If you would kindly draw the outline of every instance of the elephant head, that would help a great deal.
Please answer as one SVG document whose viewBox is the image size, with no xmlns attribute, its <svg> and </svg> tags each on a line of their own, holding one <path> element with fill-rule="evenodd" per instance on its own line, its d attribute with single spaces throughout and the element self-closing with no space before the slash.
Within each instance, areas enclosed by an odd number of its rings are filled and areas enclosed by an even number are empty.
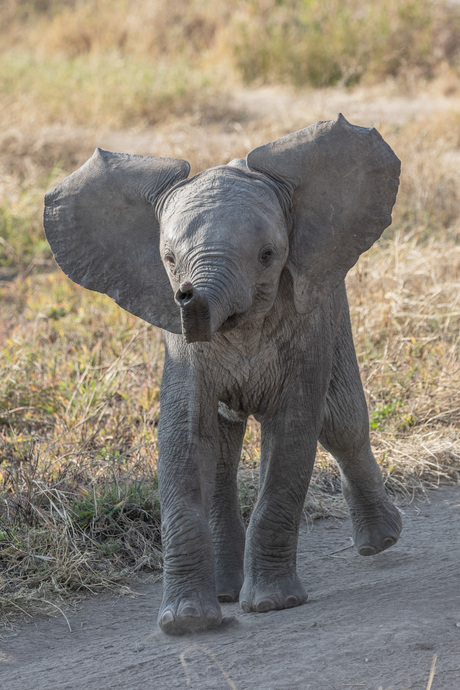
<svg viewBox="0 0 460 690">
<path fill-rule="evenodd" d="M 252 319 L 265 316 L 274 303 L 282 270 L 286 267 L 292 277 L 295 309 L 300 313 L 310 312 L 340 283 L 361 254 L 373 244 L 389 224 L 398 187 L 400 162 L 376 130 L 352 126 L 340 114 L 335 121 L 321 122 L 251 151 L 245 161 L 237 160 L 188 178 L 189 165 L 186 161 L 105 152 L 97 149 L 91 159 L 45 196 L 45 232 L 59 265 L 70 278 L 87 288 L 108 294 L 123 308 L 149 322 L 174 333 L 183 333 L 188 342 L 211 340 L 216 331 L 225 331 Z"/>
</svg>

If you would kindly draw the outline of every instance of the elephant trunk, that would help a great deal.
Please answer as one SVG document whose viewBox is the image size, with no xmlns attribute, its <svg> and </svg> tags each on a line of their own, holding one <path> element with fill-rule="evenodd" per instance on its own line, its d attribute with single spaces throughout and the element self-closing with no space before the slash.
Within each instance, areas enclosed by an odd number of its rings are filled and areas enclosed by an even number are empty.
<svg viewBox="0 0 460 690">
<path fill-rule="evenodd" d="M 211 326 L 211 317 L 208 299 L 200 291 L 193 287 L 192 283 L 186 281 L 180 285 L 180 287 L 175 296 L 175 300 L 181 309 L 182 330 L 188 344 L 199 341 L 210 341 L 213 334 Z"/>
<path fill-rule="evenodd" d="M 199 341 L 209 342 L 218 329 L 232 316 L 239 311 L 244 311 L 248 306 L 245 299 L 238 295 L 239 290 L 236 281 L 229 277 L 214 273 L 213 280 L 197 274 L 192 278 L 193 282 L 184 281 L 175 295 L 175 300 L 181 310 L 182 330 L 188 344 Z"/>
</svg>

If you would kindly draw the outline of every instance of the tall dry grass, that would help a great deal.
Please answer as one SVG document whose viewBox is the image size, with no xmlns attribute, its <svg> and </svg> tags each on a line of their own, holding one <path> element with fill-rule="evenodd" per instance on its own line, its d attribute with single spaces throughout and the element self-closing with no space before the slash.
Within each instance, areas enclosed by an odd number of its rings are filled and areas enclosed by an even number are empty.
<svg viewBox="0 0 460 690">
<path fill-rule="evenodd" d="M 358 81 L 363 77 L 372 80 L 401 75 L 414 69 L 418 76 L 431 77 L 443 63 L 458 68 L 458 40 L 460 33 L 460 13 L 455 4 L 445 1 L 383 0 L 379 4 L 364 0 L 328 1 L 312 0 L 234 0 L 210 3 L 203 0 L 178 0 L 172 5 L 168 1 L 96 0 L 70 0 L 61 3 L 54 0 L 28 1 L 9 0 L 2 5 L 1 16 L 5 29 L 3 50 L 20 45 L 47 56 L 58 54 L 70 58 L 85 54 L 117 52 L 120 56 L 135 56 L 157 61 L 166 55 L 171 60 L 184 57 L 189 61 L 198 60 L 202 67 L 206 60 L 226 62 L 248 80 L 261 79 L 272 83 L 284 79 L 302 85 L 322 86 Z"/>
<path fill-rule="evenodd" d="M 447 0 L 384 0 L 378 4 L 367 0 L 327 0 L 281 0 L 214 2 L 178 0 L 172 4 L 166 1 L 98 0 L 22 2 L 10 0 L 0 7 L 0 23 L 3 28 L 0 49 L 0 95 L 6 117 L 25 118 L 29 110 L 40 123 L 56 121 L 77 125 L 131 126 L 156 124 L 171 116 L 197 114 L 202 118 L 220 119 L 228 105 L 228 92 L 237 84 L 285 83 L 305 87 L 378 83 L 390 78 L 398 80 L 402 89 L 412 88 L 413 82 L 448 76 L 449 88 L 458 90 L 460 29 L 460 6 Z"/>
</svg>

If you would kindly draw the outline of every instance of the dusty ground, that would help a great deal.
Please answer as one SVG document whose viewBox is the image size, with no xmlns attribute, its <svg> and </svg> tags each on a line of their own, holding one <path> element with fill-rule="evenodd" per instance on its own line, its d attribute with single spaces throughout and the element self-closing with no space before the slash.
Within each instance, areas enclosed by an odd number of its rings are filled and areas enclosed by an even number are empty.
<svg viewBox="0 0 460 690">
<path fill-rule="evenodd" d="M 225 624 L 216 632 L 181 638 L 168 638 L 156 628 L 156 617 L 161 595 L 161 583 L 137 583 L 138 597 L 112 598 L 105 596 L 89 598 L 68 616 L 71 632 L 65 619 L 35 619 L 0 637 L 0 687 L 6 690 L 99 690 L 193 688 L 340 690 L 351 688 L 366 690 L 454 690 L 460 687 L 460 487 L 432 491 L 427 499 L 404 508 L 404 530 L 400 542 L 390 550 L 372 558 L 360 558 L 351 546 L 349 521 L 323 520 L 302 527 L 299 552 L 299 571 L 310 592 L 310 602 L 296 609 L 265 614 L 243 614 L 237 604 L 224 606 Z M 430 672 L 434 667 L 434 678 L 430 685 Z"/>
</svg>

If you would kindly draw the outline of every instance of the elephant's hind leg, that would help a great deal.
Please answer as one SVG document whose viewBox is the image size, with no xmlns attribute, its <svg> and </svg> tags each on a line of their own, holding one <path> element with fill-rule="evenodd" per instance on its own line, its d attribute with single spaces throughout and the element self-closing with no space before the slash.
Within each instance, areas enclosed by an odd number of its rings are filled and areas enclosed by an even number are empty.
<svg viewBox="0 0 460 690">
<path fill-rule="evenodd" d="M 221 603 L 237 601 L 243 582 L 243 566 L 245 542 L 245 529 L 242 521 L 239 500 L 237 482 L 237 473 L 246 425 L 246 421 L 237 420 L 233 421 L 219 413 L 219 424 L 220 452 L 217 465 L 215 491 L 212 503 L 210 519 L 213 538 L 215 557 L 215 568 L 217 595 Z"/>
<path fill-rule="evenodd" d="M 387 497 L 380 470 L 372 452 L 369 437 L 369 427 L 367 407 L 361 382 L 354 348 L 348 311 L 343 317 L 341 328 L 335 347 L 332 376 L 327 395 L 325 415 L 320 440 L 321 444 L 334 456 L 341 470 L 343 491 L 347 502 L 353 525 L 353 536 L 355 545 L 362 556 L 373 555 L 390 547 L 396 543 L 402 528 L 400 513 Z"/>
</svg>

